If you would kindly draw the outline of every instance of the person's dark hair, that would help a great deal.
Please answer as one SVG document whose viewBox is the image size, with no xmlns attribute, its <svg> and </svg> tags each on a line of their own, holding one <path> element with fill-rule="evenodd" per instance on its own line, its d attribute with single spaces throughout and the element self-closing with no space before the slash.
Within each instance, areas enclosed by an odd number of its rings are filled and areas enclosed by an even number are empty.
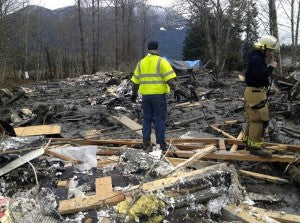
<svg viewBox="0 0 300 223">
<path fill-rule="evenodd" d="M 158 42 L 156 41 L 150 41 L 148 44 L 148 50 L 158 50 Z"/>
</svg>

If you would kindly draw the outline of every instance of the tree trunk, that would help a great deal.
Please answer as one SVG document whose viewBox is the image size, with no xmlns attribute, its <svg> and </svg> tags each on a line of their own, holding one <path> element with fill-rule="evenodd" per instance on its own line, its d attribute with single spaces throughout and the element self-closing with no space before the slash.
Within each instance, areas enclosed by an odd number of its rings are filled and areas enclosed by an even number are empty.
<svg viewBox="0 0 300 223">
<path fill-rule="evenodd" d="M 115 70 L 119 70 L 119 40 L 118 42 L 119 37 L 118 20 L 118 0 L 115 0 L 114 12 L 115 16 Z"/>
<path fill-rule="evenodd" d="M 81 0 L 77 0 L 78 6 L 77 8 L 78 12 L 78 22 L 80 34 L 80 42 L 81 58 L 82 70 L 85 75 L 87 72 L 85 58 L 86 58 L 86 54 L 84 41 L 83 30 L 82 24 L 81 9 Z"/>
<path fill-rule="evenodd" d="M 269 0 L 269 12 L 270 34 L 277 38 L 278 42 L 279 40 L 278 30 L 277 15 L 276 5 L 275 1 L 277 0 Z M 281 56 L 280 49 L 280 47 L 277 53 L 276 53 L 278 65 L 278 71 L 280 76 L 282 76 Z"/>
<path fill-rule="evenodd" d="M 95 47 L 96 49 L 95 38 L 95 0 L 92 0 L 92 72 L 93 74 L 96 73 L 97 69 L 96 66 L 97 68 L 96 59 L 96 51 Z"/>
</svg>

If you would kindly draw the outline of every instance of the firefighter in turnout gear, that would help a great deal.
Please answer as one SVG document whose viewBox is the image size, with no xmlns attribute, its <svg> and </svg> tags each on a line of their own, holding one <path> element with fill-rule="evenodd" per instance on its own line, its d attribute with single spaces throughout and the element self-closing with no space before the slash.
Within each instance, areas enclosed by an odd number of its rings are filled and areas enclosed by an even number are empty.
<svg viewBox="0 0 300 223">
<path fill-rule="evenodd" d="M 263 157 L 272 157 L 272 152 L 264 148 L 264 134 L 268 125 L 269 117 L 269 113 L 267 101 L 268 99 L 268 90 L 270 86 L 269 78 L 271 77 L 273 70 L 277 67 L 277 63 L 273 60 L 268 66 L 266 63 L 266 57 L 272 57 L 274 51 L 278 49 L 278 43 L 275 37 L 269 35 L 265 35 L 254 45 L 255 49 L 250 52 L 248 59 L 247 69 L 245 75 L 246 88 L 245 89 L 244 95 L 246 111 L 247 123 L 244 140 L 247 144 L 247 148 L 251 154 Z"/>
<path fill-rule="evenodd" d="M 162 150 L 166 150 L 167 148 L 165 140 L 166 118 L 167 109 L 166 94 L 170 93 L 170 88 L 176 92 L 177 89 L 175 81 L 176 74 L 167 60 L 159 56 L 158 47 L 158 41 L 149 41 L 148 48 L 149 53 L 138 63 L 131 80 L 133 84 L 132 87 L 132 101 L 136 101 L 138 90 L 142 97 L 143 121 L 143 149 L 149 152 L 151 149 L 151 144 L 150 139 L 152 122 L 154 122 L 155 127 L 156 143 L 159 144 Z"/>
</svg>

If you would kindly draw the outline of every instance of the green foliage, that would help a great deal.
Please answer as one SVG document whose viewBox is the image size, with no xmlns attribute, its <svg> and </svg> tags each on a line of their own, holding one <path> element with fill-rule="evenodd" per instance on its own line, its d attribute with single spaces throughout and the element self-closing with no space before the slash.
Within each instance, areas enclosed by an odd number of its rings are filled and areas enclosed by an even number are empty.
<svg viewBox="0 0 300 223">
<path fill-rule="evenodd" d="M 225 63 L 224 68 L 227 70 L 242 70 L 244 65 L 243 58 L 244 50 L 248 50 L 253 43 L 257 38 L 257 20 L 256 22 L 257 11 L 255 3 L 251 0 L 229 0 L 226 6 L 215 4 L 211 4 L 210 1 L 199 0 L 195 4 L 194 0 L 189 2 L 199 10 L 192 10 L 192 17 L 190 27 L 190 29 L 184 42 L 183 53 L 184 59 L 198 59 L 211 60 L 215 75 L 222 73 L 224 61 Z M 242 36 L 246 36 L 245 40 L 243 40 Z"/>
<path fill-rule="evenodd" d="M 192 25 L 188 31 L 187 35 L 184 41 L 183 52 L 183 59 L 186 60 L 194 60 L 198 59 L 205 60 L 209 58 L 207 51 L 206 41 L 203 28 L 200 27 L 192 24 Z"/>
</svg>

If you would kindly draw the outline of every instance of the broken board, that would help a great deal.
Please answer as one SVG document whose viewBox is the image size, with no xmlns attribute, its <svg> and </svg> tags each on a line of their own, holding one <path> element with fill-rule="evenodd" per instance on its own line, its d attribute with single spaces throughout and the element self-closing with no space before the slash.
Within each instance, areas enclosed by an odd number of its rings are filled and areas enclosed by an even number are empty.
<svg viewBox="0 0 300 223">
<path fill-rule="evenodd" d="M 222 215 L 224 219 L 224 220 L 231 221 L 241 221 L 245 223 L 252 223 L 271 222 L 276 223 L 274 222 L 295 223 L 300 223 L 300 216 L 296 215 L 288 214 L 282 212 L 270 211 L 264 209 L 246 205 L 247 204 L 241 204 L 237 206 L 235 204 L 231 204 L 226 206 L 222 209 Z"/>
<path fill-rule="evenodd" d="M 59 202 L 59 207 L 58 209 L 60 214 L 65 214 L 99 208 L 105 205 L 112 205 L 116 204 L 125 199 L 124 194 L 120 191 L 113 191 L 111 177 L 105 177 L 101 178 L 97 178 L 95 182 L 96 194 L 91 196 L 74 198 L 73 199 L 63 200 Z"/>
<path fill-rule="evenodd" d="M 143 127 L 139 124 L 132 120 L 126 116 L 124 116 L 124 115 L 120 117 L 112 116 L 114 118 L 124 125 L 128 127 L 134 131 L 138 134 L 142 136 L 143 135 L 142 133 L 142 129 Z M 154 134 L 152 132 L 151 135 L 151 142 L 154 144 L 156 144 L 156 138 Z"/>
<path fill-rule="evenodd" d="M 40 125 L 36 126 L 22 127 L 14 128 L 14 130 L 17 136 L 29 136 L 46 135 L 57 135 L 61 133 L 61 126 L 59 125 Z"/>
</svg>

